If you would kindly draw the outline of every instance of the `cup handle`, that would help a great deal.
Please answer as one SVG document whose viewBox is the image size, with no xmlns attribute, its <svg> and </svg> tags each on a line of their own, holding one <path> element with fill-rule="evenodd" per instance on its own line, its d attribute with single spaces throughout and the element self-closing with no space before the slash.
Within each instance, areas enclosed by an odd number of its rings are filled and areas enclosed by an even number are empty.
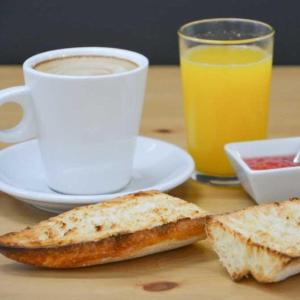
<svg viewBox="0 0 300 300">
<path fill-rule="evenodd" d="M 31 94 L 29 89 L 25 86 L 16 86 L 18 87 L 8 88 L 0 91 L 0 109 L 2 104 L 6 103 L 11 102 L 19 104 L 22 108 L 23 112 L 23 117 L 19 124 L 12 128 L 3 130 L 0 130 L 0 141 L 8 143 L 11 143 L 24 141 L 34 137 L 37 135 L 36 123 Z"/>
</svg>

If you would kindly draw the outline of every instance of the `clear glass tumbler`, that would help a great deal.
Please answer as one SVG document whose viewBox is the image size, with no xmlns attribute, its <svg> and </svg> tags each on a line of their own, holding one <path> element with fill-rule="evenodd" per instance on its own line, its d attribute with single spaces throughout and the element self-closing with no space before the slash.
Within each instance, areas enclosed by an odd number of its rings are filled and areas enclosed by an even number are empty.
<svg viewBox="0 0 300 300">
<path fill-rule="evenodd" d="M 236 178 L 233 170 L 224 152 L 224 144 L 232 142 L 262 139 L 266 138 L 267 134 L 269 98 L 272 64 L 274 29 L 268 24 L 254 20 L 227 18 L 195 21 L 184 25 L 178 31 L 179 37 L 181 70 L 183 86 L 185 121 L 188 149 L 194 159 L 196 166 L 195 178 L 202 181 L 219 184 L 232 184 Z"/>
</svg>

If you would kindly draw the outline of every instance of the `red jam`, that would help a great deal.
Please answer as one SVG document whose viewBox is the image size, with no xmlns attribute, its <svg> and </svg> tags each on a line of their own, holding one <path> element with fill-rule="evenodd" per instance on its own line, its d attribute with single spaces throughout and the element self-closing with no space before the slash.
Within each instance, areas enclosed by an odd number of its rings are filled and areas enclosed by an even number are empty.
<svg viewBox="0 0 300 300">
<path fill-rule="evenodd" d="M 280 156 L 273 156 L 257 157 L 244 159 L 244 160 L 249 167 L 254 170 L 263 170 L 274 169 L 291 167 L 295 167 L 300 166 L 300 163 L 293 163 L 293 160 L 295 155 L 284 155 Z"/>
</svg>

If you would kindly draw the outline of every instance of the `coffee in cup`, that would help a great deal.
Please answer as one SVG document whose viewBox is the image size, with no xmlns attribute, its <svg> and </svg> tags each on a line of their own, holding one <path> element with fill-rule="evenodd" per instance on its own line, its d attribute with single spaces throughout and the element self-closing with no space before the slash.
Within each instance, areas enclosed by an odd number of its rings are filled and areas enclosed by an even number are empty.
<svg viewBox="0 0 300 300">
<path fill-rule="evenodd" d="M 73 56 L 56 58 L 44 61 L 41 62 L 34 66 L 35 70 L 51 74 L 59 75 L 78 76 L 97 76 L 102 75 L 117 74 L 129 71 L 137 68 L 138 66 L 136 63 L 126 59 L 110 56 L 90 55 L 92 56 Z"/>
<path fill-rule="evenodd" d="M 17 102 L 23 109 L 23 119 L 16 127 L 9 130 L 0 130 L 0 140 L 6 142 L 19 142 L 36 137 L 39 141 L 39 146 L 48 186 L 56 191 L 68 194 L 103 194 L 117 191 L 129 184 L 132 174 L 136 139 L 138 134 L 144 95 L 148 64 L 147 58 L 140 54 L 126 50 L 110 48 L 90 47 L 86 48 L 73 48 L 50 51 L 36 55 L 26 60 L 23 66 L 25 85 L 11 88 L 0 91 L 0 105 L 9 102 Z"/>
</svg>

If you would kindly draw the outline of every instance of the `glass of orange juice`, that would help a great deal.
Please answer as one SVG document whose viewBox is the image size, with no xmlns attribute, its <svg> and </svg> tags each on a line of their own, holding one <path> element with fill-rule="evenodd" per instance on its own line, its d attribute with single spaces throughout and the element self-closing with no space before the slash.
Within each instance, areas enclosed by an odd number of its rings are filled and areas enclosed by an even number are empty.
<svg viewBox="0 0 300 300">
<path fill-rule="evenodd" d="M 187 137 L 188 149 L 194 159 L 196 166 L 196 178 L 203 181 L 219 184 L 231 184 L 235 179 L 235 174 L 224 152 L 224 144 L 232 142 L 262 139 L 266 138 L 267 134 L 269 98 L 271 75 L 274 31 L 272 27 L 265 23 L 253 20 L 228 18 L 209 19 L 192 22 L 182 26 L 179 30 L 180 58 L 184 98 L 185 125 Z"/>
</svg>

